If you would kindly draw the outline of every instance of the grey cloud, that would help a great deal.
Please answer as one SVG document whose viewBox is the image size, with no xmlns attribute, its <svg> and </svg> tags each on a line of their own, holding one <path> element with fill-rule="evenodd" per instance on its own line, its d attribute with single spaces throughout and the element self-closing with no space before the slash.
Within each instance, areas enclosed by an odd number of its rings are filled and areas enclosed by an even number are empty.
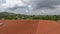
<svg viewBox="0 0 60 34">
<path fill-rule="evenodd" d="M 17 6 L 10 8 L 2 9 L 8 12 L 9 11 L 10 12 L 23 14 L 31 15 L 35 14 L 33 15 L 52 15 L 56 14 L 56 15 L 60 14 L 60 9 L 59 11 L 60 7 L 59 9 L 56 7 L 54 6 L 60 5 L 60 0 L 31 0 L 31 1 L 26 4 L 28 4 L 32 5 L 33 10 L 31 12 L 30 10 L 26 5 L 25 7 L 23 6 L 19 7 L 21 6 Z M 30 12 L 25 12 L 27 10 Z M 0 10 L 1 10 L 1 9 L 0 8 Z"/>
<path fill-rule="evenodd" d="M 55 8 L 54 5 L 60 5 L 60 0 L 32 0 L 31 3 L 34 9 L 38 9 L 45 8 L 49 8 L 54 9 Z"/>
<path fill-rule="evenodd" d="M 6 3 L 5 2 L 5 0 L 0 0 L 0 4 Z"/>
<path fill-rule="evenodd" d="M 19 11 L 23 10 L 21 11 L 26 10 L 28 10 L 28 7 L 20 6 L 14 6 L 16 7 L 8 8 L 7 7 L 8 10 L 15 11 L 18 9 L 19 9 Z"/>
</svg>

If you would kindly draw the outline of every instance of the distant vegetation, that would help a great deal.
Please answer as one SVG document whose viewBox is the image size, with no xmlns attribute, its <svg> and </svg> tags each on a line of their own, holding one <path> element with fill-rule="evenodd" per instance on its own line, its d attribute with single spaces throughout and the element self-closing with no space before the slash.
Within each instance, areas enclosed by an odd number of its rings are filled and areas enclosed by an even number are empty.
<svg viewBox="0 0 60 34">
<path fill-rule="evenodd" d="M 18 14 L 11 13 L 5 12 L 0 12 L 0 19 L 8 19 L 12 20 L 13 19 L 20 20 L 24 19 L 29 20 L 56 20 L 54 21 L 60 20 L 60 15 L 30 15 Z"/>
</svg>

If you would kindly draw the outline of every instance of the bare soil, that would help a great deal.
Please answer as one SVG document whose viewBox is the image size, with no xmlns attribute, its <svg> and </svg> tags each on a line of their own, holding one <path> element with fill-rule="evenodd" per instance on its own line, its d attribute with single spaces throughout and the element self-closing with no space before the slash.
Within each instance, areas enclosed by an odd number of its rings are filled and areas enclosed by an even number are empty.
<svg viewBox="0 0 60 34">
<path fill-rule="evenodd" d="M 2 23 L 4 24 L 0 26 L 0 34 L 60 34 L 60 23 L 59 23 L 55 21 L 43 20 L 0 20 L 0 23 Z"/>
</svg>

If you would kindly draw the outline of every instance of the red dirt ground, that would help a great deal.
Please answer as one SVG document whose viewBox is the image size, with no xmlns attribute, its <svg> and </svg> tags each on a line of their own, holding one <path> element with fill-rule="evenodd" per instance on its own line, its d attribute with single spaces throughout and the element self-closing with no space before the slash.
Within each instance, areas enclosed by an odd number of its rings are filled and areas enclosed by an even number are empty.
<svg viewBox="0 0 60 34">
<path fill-rule="evenodd" d="M 59 23 L 55 21 L 43 20 L 0 20 L 0 23 L 2 23 L 4 24 L 0 26 L 0 34 L 60 34 L 60 23 Z"/>
</svg>

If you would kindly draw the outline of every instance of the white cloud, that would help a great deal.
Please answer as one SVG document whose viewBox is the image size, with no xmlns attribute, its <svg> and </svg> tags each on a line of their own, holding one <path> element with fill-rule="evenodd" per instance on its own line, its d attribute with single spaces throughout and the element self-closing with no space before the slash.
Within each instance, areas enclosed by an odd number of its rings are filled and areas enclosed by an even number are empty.
<svg viewBox="0 0 60 34">
<path fill-rule="evenodd" d="M 21 6 L 25 6 L 25 4 L 20 0 L 6 0 L 6 3 L 1 4 L 2 7 L 6 8 L 10 8 L 16 6 L 14 5 Z"/>
</svg>

